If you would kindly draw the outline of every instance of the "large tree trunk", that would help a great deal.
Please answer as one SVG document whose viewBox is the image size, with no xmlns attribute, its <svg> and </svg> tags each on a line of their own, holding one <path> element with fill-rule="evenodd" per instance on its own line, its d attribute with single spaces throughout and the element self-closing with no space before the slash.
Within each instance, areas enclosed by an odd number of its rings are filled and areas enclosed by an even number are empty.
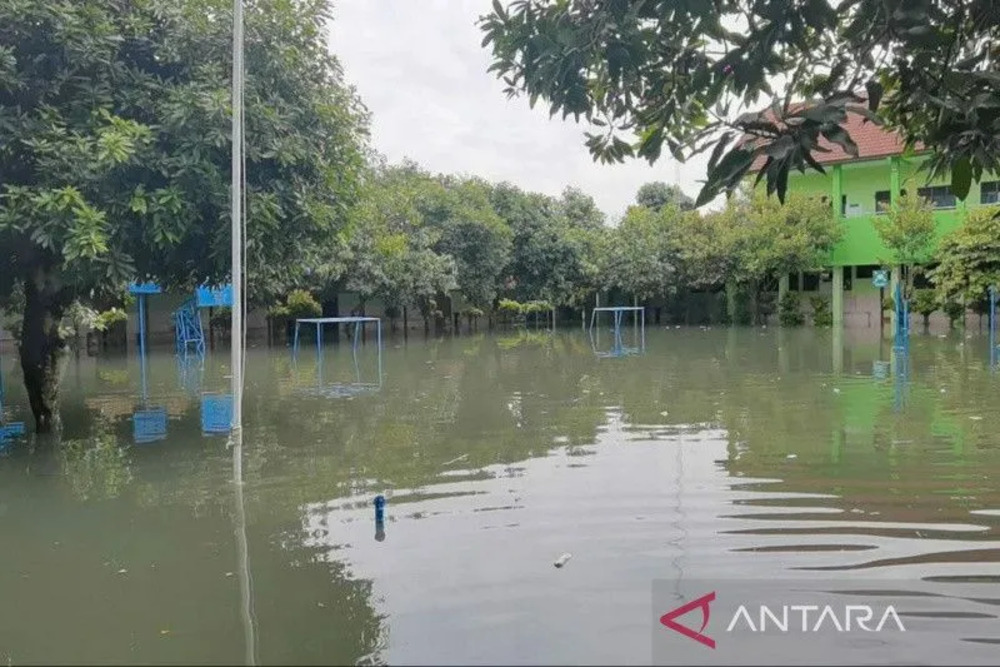
<svg viewBox="0 0 1000 667">
<path fill-rule="evenodd" d="M 37 433 L 49 433 L 60 428 L 58 381 L 58 365 L 66 345 L 59 333 L 59 324 L 65 308 L 65 304 L 51 280 L 43 271 L 38 271 L 33 279 L 25 280 L 25 305 L 20 346 L 20 357 L 26 390 L 35 420 Z"/>
</svg>

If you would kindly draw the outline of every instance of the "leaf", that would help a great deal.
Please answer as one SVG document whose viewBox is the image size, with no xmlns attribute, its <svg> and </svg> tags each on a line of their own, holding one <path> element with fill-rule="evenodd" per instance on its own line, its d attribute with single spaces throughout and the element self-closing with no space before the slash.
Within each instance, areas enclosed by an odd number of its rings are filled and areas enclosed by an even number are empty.
<svg viewBox="0 0 1000 667">
<path fill-rule="evenodd" d="M 719 159 L 729 142 L 731 141 L 733 134 L 732 132 L 726 132 L 720 139 L 712 151 L 708 164 L 708 171 L 711 172 L 717 164 Z"/>
<path fill-rule="evenodd" d="M 951 191 L 959 200 L 964 201 L 968 195 L 971 186 L 972 178 L 972 170 L 970 162 L 967 157 L 963 157 L 954 164 L 952 168 L 951 181 Z"/>
</svg>

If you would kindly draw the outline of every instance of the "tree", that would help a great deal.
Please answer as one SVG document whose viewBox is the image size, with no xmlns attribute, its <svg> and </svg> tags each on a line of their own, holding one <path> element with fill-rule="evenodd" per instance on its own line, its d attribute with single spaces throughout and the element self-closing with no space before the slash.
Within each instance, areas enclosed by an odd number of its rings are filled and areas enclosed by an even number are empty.
<svg viewBox="0 0 1000 667">
<path fill-rule="evenodd" d="M 943 238 L 938 251 L 939 265 L 931 272 L 941 303 L 972 303 L 987 298 L 990 286 L 1000 286 L 1000 207 L 993 206 L 968 210 L 963 225 Z"/>
<path fill-rule="evenodd" d="M 387 166 L 373 170 L 366 183 L 361 202 L 352 210 L 352 225 L 363 232 L 352 235 L 349 245 L 348 269 L 338 282 L 348 290 L 358 292 L 363 302 L 373 298 L 379 299 L 393 319 L 408 304 L 417 304 L 426 323 L 437 309 L 436 296 L 456 287 L 456 262 L 450 255 L 442 254 L 434 250 L 441 237 L 441 230 L 428 225 L 422 207 L 428 207 L 430 198 L 439 196 L 439 185 L 430 179 L 412 162 L 395 167 Z"/>
<path fill-rule="evenodd" d="M 824 169 L 811 155 L 823 139 L 857 155 L 857 146 L 841 126 L 849 113 L 899 129 L 908 146 L 931 149 L 931 175 L 950 172 L 955 195 L 964 200 L 971 180 L 1000 167 L 1000 147 L 995 140 L 1000 101 L 996 31 L 998 12 L 995 0 L 853 0 L 845 3 L 828 0 L 720 0 L 712 2 L 680 2 L 676 0 L 624 0 L 596 3 L 591 0 L 521 0 L 504 7 L 498 0 L 479 22 L 495 59 L 490 69 L 505 81 L 509 97 L 526 92 L 532 105 L 542 98 L 552 113 L 586 120 L 592 127 L 586 142 L 595 159 L 613 163 L 635 156 L 655 162 L 666 147 L 678 161 L 712 148 L 706 182 L 696 202 L 701 206 L 723 190 L 735 191 L 757 157 L 767 158 L 759 176 L 766 179 L 768 192 L 784 198 L 791 169 Z M 731 110 L 760 109 L 736 115 Z"/>
<path fill-rule="evenodd" d="M 932 206 L 922 198 L 904 193 L 886 214 L 873 217 L 873 223 L 883 244 L 891 252 L 891 257 L 886 259 L 886 263 L 902 265 L 907 268 L 906 286 L 908 294 L 912 289 L 916 265 L 929 259 L 933 252 L 933 244 L 935 232 L 935 224 Z"/>
<path fill-rule="evenodd" d="M 716 287 L 725 284 L 733 301 L 736 290 L 743 289 L 751 299 L 751 318 L 758 318 L 757 298 L 769 279 L 793 272 L 817 270 L 825 264 L 842 231 L 840 227 L 830 214 L 829 206 L 818 199 L 793 193 L 784 204 L 761 193 L 744 191 L 728 200 L 725 209 L 688 220 L 680 227 L 676 238 L 682 257 L 686 280 L 699 287 Z"/>
<path fill-rule="evenodd" d="M 513 245 L 508 265 L 505 270 L 507 295 L 519 301 L 545 300 L 557 306 L 572 304 L 580 298 L 581 291 L 590 284 L 595 266 L 588 254 L 593 247 L 593 238 L 601 233 L 590 218 L 572 219 L 567 216 L 560 200 L 536 193 L 527 193 L 510 184 L 501 184 L 492 189 L 491 198 L 494 209 L 510 228 L 513 234 Z"/>
<path fill-rule="evenodd" d="M 7 304 L 18 289 L 24 294 L 20 355 L 27 391 L 39 433 L 58 425 L 58 362 L 65 344 L 58 325 L 74 300 L 97 306 L 120 299 L 128 280 L 146 277 L 176 288 L 229 280 L 229 210 L 231 14 L 227 0 L 166 0 L 54 3 L 43 0 L 0 0 L 0 207 L 0 302 Z M 326 3 L 316 0 L 251 0 L 246 15 L 247 264 L 250 300 L 269 304 L 321 258 L 342 228 L 355 197 L 367 117 L 325 44 Z"/>
<path fill-rule="evenodd" d="M 935 290 L 931 289 L 921 289 L 914 292 L 913 310 L 922 316 L 925 330 L 929 328 L 930 320 L 930 316 L 937 311 L 940 305 Z"/>
<path fill-rule="evenodd" d="M 608 234 L 604 252 L 604 275 L 606 287 L 616 287 L 638 299 L 646 299 L 667 294 L 677 288 L 677 270 L 680 258 L 673 231 L 677 218 L 683 215 L 677 207 L 671 207 L 658 211 L 647 207 L 636 206 L 629 209 L 619 226 Z"/>
<path fill-rule="evenodd" d="M 690 210 L 694 208 L 694 201 L 683 192 L 678 186 L 657 181 L 644 184 L 637 192 L 636 199 L 637 204 L 657 211 L 670 204 L 674 204 L 682 210 Z"/>
<path fill-rule="evenodd" d="M 493 209 L 490 200 L 490 185 L 481 180 L 443 177 L 431 181 L 428 176 L 428 194 L 418 205 L 429 225 L 438 231 L 440 235 L 435 247 L 436 252 L 452 257 L 456 265 L 456 281 L 459 290 L 468 302 L 478 308 L 489 308 L 502 288 L 502 273 L 511 253 L 512 231 Z"/>
<path fill-rule="evenodd" d="M 562 211 L 570 225 L 575 228 L 593 231 L 601 229 L 605 222 L 605 216 L 592 197 L 581 190 L 573 187 L 566 187 L 563 192 L 560 200 Z"/>
</svg>

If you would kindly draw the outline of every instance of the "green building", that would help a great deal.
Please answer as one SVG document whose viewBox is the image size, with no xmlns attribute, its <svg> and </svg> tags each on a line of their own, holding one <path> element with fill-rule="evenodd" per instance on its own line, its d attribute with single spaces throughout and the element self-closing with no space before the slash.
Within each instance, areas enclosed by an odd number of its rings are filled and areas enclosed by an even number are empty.
<svg viewBox="0 0 1000 667">
<path fill-rule="evenodd" d="M 789 191 L 823 196 L 840 205 L 834 205 L 834 214 L 844 228 L 844 235 L 832 254 L 829 269 L 818 274 L 793 275 L 783 278 L 780 290 L 818 293 L 830 296 L 835 322 L 853 326 L 878 326 L 881 315 L 879 290 L 872 285 L 873 271 L 890 265 L 891 253 L 884 247 L 873 224 L 874 217 L 885 213 L 900 192 L 917 193 L 934 203 L 938 238 L 962 224 L 967 208 L 1000 203 L 1000 177 L 985 178 L 979 183 L 974 183 L 965 201 L 956 201 L 946 180 L 927 182 L 927 172 L 919 170 L 928 154 L 903 155 L 903 144 L 898 135 L 852 114 L 844 126 L 858 146 L 858 157 L 847 155 L 839 146 L 823 142 L 829 153 L 817 152 L 812 156 L 827 169 L 826 175 L 817 172 L 795 173 L 789 175 Z M 899 267 L 892 267 L 893 287 L 900 275 Z"/>
</svg>

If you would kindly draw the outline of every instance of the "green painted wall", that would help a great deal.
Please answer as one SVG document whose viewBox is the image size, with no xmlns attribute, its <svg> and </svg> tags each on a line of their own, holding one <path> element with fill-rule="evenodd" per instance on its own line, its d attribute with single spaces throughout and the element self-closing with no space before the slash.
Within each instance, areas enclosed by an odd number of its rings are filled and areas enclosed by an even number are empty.
<svg viewBox="0 0 1000 667">
<path fill-rule="evenodd" d="M 833 198 L 835 170 L 840 168 L 842 176 L 842 192 L 847 198 L 847 215 L 839 217 L 844 227 L 844 235 L 832 254 L 831 266 L 851 266 L 890 263 L 890 253 L 884 248 L 872 222 L 876 210 L 875 192 L 890 190 L 891 169 L 889 157 L 828 167 L 826 175 L 813 172 L 790 174 L 789 179 L 789 191 Z M 960 201 L 956 209 L 935 211 L 938 239 L 962 224 L 965 209 L 980 206 L 980 186 L 975 182 L 965 203 Z M 948 185 L 947 179 L 937 179 L 928 183 L 926 173 L 918 171 L 926 157 L 900 158 L 900 187 L 912 193 L 926 185 Z M 997 180 L 997 177 L 984 177 L 984 181 Z M 835 202 L 835 211 L 838 215 L 841 209 Z"/>
</svg>

